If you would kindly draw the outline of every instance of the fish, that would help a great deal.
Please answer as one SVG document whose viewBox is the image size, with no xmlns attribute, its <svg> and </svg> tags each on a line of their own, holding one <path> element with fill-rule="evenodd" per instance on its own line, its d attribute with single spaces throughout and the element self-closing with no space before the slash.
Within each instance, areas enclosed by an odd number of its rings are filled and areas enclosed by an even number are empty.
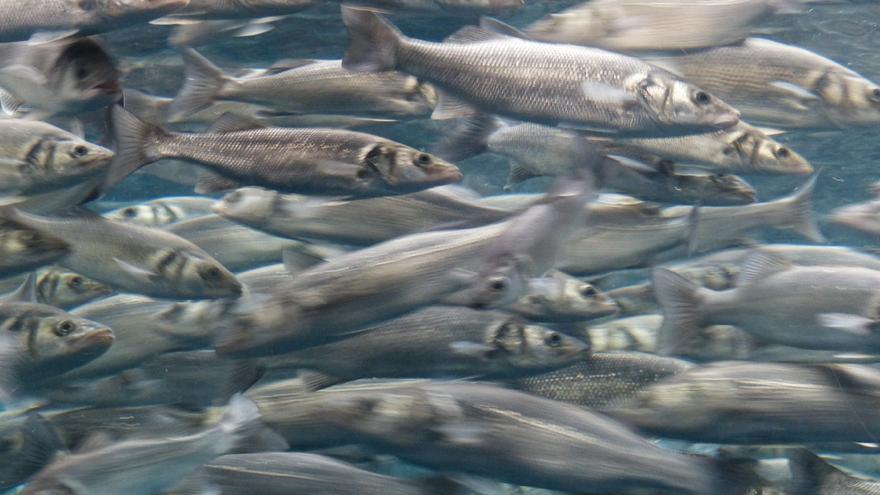
<svg viewBox="0 0 880 495">
<path fill-rule="evenodd" d="M 601 47 L 612 51 L 633 53 L 672 50 L 690 50 L 736 44 L 748 37 L 759 22 L 779 13 L 801 12 L 804 8 L 798 0 L 725 0 L 695 1 L 688 0 L 668 2 L 652 0 L 596 0 L 591 2 L 577 4 L 560 12 L 552 13 L 529 25 L 524 31 L 530 38 L 539 41 Z"/>
<path fill-rule="evenodd" d="M 432 84 L 441 93 L 432 118 L 448 118 L 472 115 L 475 109 L 505 117 L 548 125 L 564 125 L 619 134 L 650 135 L 683 134 L 733 126 L 739 121 L 739 113 L 724 102 L 660 69 L 651 66 L 637 59 L 597 49 L 532 42 L 480 28 L 465 27 L 443 43 L 427 42 L 406 37 L 379 15 L 367 10 L 343 6 L 342 19 L 350 33 L 351 43 L 342 63 L 346 69 L 371 71 L 400 70 Z M 539 82 L 545 90 L 537 93 L 534 89 Z M 508 35 L 512 29 L 502 28 Z"/>
<path fill-rule="evenodd" d="M 664 322 L 660 332 L 660 353 L 675 353 L 677 348 L 688 345 L 688 336 L 701 326 L 712 324 L 734 325 L 764 341 L 809 349 L 827 349 L 859 352 L 873 349 L 874 329 L 880 285 L 880 272 L 863 268 L 808 266 L 796 266 L 785 259 L 756 250 L 743 262 L 734 289 L 718 292 L 701 289 L 694 283 L 668 270 L 657 268 L 653 274 L 656 294 L 664 313 Z"/>
<path fill-rule="evenodd" d="M 484 206 L 478 203 L 469 191 L 443 186 L 403 195 L 342 201 L 331 199 L 286 195 L 260 188 L 242 188 L 227 194 L 213 206 L 213 211 L 223 217 L 255 229 L 286 238 L 319 240 L 352 246 L 366 246 L 425 230 L 482 225 L 501 221 L 511 216 L 511 212 Z"/>
<path fill-rule="evenodd" d="M 877 400 L 878 371 L 873 367 L 853 364 L 827 364 L 807 365 L 742 362 L 718 362 L 695 367 L 644 388 L 632 399 L 614 408 L 603 409 L 603 412 L 648 434 L 697 442 L 745 444 L 796 444 L 816 442 L 873 442 L 874 417 L 863 412 L 875 408 Z"/>
<path fill-rule="evenodd" d="M 418 465 L 441 471 L 457 471 L 488 477 L 502 482 L 572 492 L 588 485 L 594 493 L 611 493 L 629 489 L 664 489 L 685 493 L 711 493 L 717 476 L 713 465 L 698 458 L 689 458 L 655 446 L 623 425 L 582 408 L 491 385 L 459 382 L 427 382 L 384 392 L 368 391 L 339 397 L 326 405 L 325 414 L 329 422 L 339 428 L 355 433 L 372 447 Z"/>
<path fill-rule="evenodd" d="M 2 338 L 0 345 L 2 357 L 0 369 L 0 397 L 8 401 L 10 397 L 24 396 L 37 390 L 47 380 L 84 365 L 106 352 L 114 341 L 114 333 L 110 328 L 97 322 L 75 316 L 58 308 L 34 303 L 5 302 L 0 304 L 0 331 Z"/>
<path fill-rule="evenodd" d="M 209 484 L 219 488 L 226 495 L 241 495 L 257 492 L 266 495 L 278 495 L 288 493 L 293 490 L 310 493 L 319 493 L 330 490 L 339 495 L 376 495 L 392 493 L 403 495 L 463 495 L 470 492 L 452 479 L 439 475 L 403 479 L 371 472 L 326 456 L 309 453 L 257 453 L 225 455 L 209 462 L 202 469 Z"/>
<path fill-rule="evenodd" d="M 493 311 L 484 311 L 461 307 L 434 306 L 362 330 L 342 340 L 268 358 L 262 362 L 271 369 L 295 369 L 310 370 L 308 377 L 300 375 L 310 388 L 321 388 L 337 383 L 363 378 L 385 378 L 476 377 L 492 379 L 534 374 L 566 365 L 588 351 L 588 345 L 574 338 L 535 324 L 529 324 L 516 317 Z"/>
<path fill-rule="evenodd" d="M 206 462 L 229 451 L 245 438 L 247 430 L 252 428 L 259 419 L 259 412 L 253 403 L 241 396 L 233 396 L 220 423 L 198 433 L 182 436 L 159 436 L 154 438 L 130 439 L 104 445 L 98 444 L 54 462 L 39 472 L 22 490 L 22 494 L 69 493 L 90 493 L 94 495 L 128 493 L 145 495 L 169 490 Z"/>
<path fill-rule="evenodd" d="M 241 20 L 235 19 L 228 20 L 224 19 L 198 21 L 186 21 L 175 27 L 168 39 L 168 44 L 177 47 L 191 47 L 216 42 L 223 39 L 230 35 L 236 37 L 248 37 L 261 35 L 274 29 L 274 23 L 281 20 L 284 16 L 271 16 L 262 18 Z"/>
<path fill-rule="evenodd" d="M 528 293 L 513 303 L 504 307 L 505 311 L 513 313 L 532 321 L 555 323 L 579 322 L 611 315 L 618 313 L 618 306 L 615 300 L 592 284 L 580 280 L 557 270 L 552 270 L 542 277 L 528 280 Z"/>
<path fill-rule="evenodd" d="M 153 24 L 164 24 L 166 21 L 176 25 L 180 20 L 207 19 L 226 19 L 259 18 L 269 16 L 286 15 L 298 12 L 312 6 L 314 2 L 310 0 L 249 0 L 244 4 L 238 1 L 194 0 L 190 0 L 187 4 L 174 12 L 166 18 L 160 19 Z"/>
<path fill-rule="evenodd" d="M 186 81 L 169 109 L 168 119 L 174 121 L 207 108 L 215 101 L 233 101 L 259 105 L 280 113 L 299 114 L 335 114 L 390 118 L 413 118 L 429 116 L 436 102 L 436 95 L 431 87 L 418 81 L 415 77 L 395 72 L 369 73 L 353 71 L 343 68 L 341 60 L 281 60 L 263 74 L 236 78 L 228 75 L 194 50 L 188 49 L 182 52 L 187 73 Z"/>
<path fill-rule="evenodd" d="M 0 42 L 26 41 L 36 34 L 42 34 L 41 38 L 49 38 L 79 34 L 83 35 L 96 34 L 137 24 L 144 23 L 169 13 L 188 4 L 187 0 L 128 0 L 113 3 L 101 2 L 74 3 L 63 0 L 25 0 L 19 3 L 4 5 L 0 13 L 0 18 L 4 19 L 0 29 Z"/>
<path fill-rule="evenodd" d="M 18 202 L 18 197 L 24 197 L 57 190 L 80 184 L 107 171 L 113 156 L 110 150 L 87 141 L 59 128 L 45 122 L 20 119 L 0 119 L 0 193 L 8 197 L 7 202 L 13 204 Z"/>
<path fill-rule="evenodd" d="M 845 205 L 834 209 L 828 214 L 828 221 L 834 225 L 841 226 L 869 237 L 877 237 L 880 233 L 880 203 L 875 198 L 864 202 Z"/>
<path fill-rule="evenodd" d="M 855 494 L 869 494 L 880 488 L 880 481 L 870 478 L 855 476 L 837 468 L 805 448 L 793 448 L 787 454 L 791 476 L 790 489 L 795 493 L 808 493 L 818 495 L 825 495 L 838 492 L 842 488 L 846 489 Z"/>
<path fill-rule="evenodd" d="M 52 425 L 40 413 L 32 412 L 6 412 L 0 419 L 0 456 L 4 461 L 0 470 L 0 489 L 5 490 L 11 489 L 25 481 L 51 461 L 55 455 L 64 451 L 64 444 Z"/>
<path fill-rule="evenodd" d="M 167 225 L 165 230 L 191 242 L 207 252 L 228 269 L 237 271 L 255 268 L 262 265 L 281 262 L 283 251 L 299 249 L 303 243 L 277 237 L 235 223 L 213 213 L 201 216 Z"/>
<path fill-rule="evenodd" d="M 35 271 L 24 278 L 14 280 L 20 282 L 19 287 L 13 292 L 7 295 L 7 301 L 10 296 L 20 302 L 34 302 L 56 307 L 62 309 L 70 309 L 92 300 L 107 296 L 113 292 L 110 287 L 77 273 L 53 266 L 49 266 Z"/>
<path fill-rule="evenodd" d="M 523 7 L 525 2 L 521 0 L 395 0 L 354 0 L 351 5 L 387 12 L 406 14 L 431 14 L 437 16 L 448 16 L 468 18 L 491 13 L 510 13 Z"/>
<path fill-rule="evenodd" d="M 42 396 L 55 405 L 109 407 L 138 406 L 161 404 L 174 404 L 193 408 L 223 405 L 235 394 L 251 386 L 263 373 L 255 363 L 219 359 L 213 351 L 183 351 L 159 355 L 143 363 L 136 368 L 128 369 L 107 377 L 93 379 L 71 380 L 66 377 L 61 384 L 48 388 Z"/>
<path fill-rule="evenodd" d="M 636 395 L 642 388 L 691 368 L 693 364 L 687 361 L 637 352 L 608 352 L 606 353 L 594 353 L 568 366 L 537 375 L 508 380 L 503 382 L 517 389 L 537 396 L 593 409 L 612 407 L 623 402 Z"/>
<path fill-rule="evenodd" d="M 386 320 L 441 301 L 450 303 L 449 297 L 457 293 L 456 304 L 474 307 L 489 308 L 514 301 L 524 294 L 528 279 L 550 269 L 565 231 L 579 216 L 589 190 L 587 179 L 562 185 L 534 206 L 502 222 L 467 229 L 443 230 L 408 235 L 334 257 L 302 272 L 250 307 L 241 310 L 233 325 L 215 340 L 214 348 L 222 355 L 236 356 L 276 354 L 332 340 L 363 327 Z"/>
<path fill-rule="evenodd" d="M 70 210 L 66 216 L 45 217 L 19 211 L 13 208 L 4 210 L 3 216 L 42 232 L 50 232 L 67 240 L 71 247 L 69 254 L 58 260 L 58 264 L 116 289 L 160 297 L 178 298 L 236 297 L 242 289 L 233 274 L 203 250 L 183 238 L 161 230 L 111 221 L 82 208 Z"/>
<path fill-rule="evenodd" d="M 32 228 L 18 222 L 2 219 L 0 223 L 0 276 L 9 277 L 22 274 L 59 260 L 70 253 L 71 245 L 67 242 L 56 236 Z"/>
<path fill-rule="evenodd" d="M 880 87 L 851 69 L 806 49 L 761 38 L 749 38 L 739 45 L 720 47 L 682 55 L 650 58 L 649 62 L 664 65 L 674 66 L 681 76 L 720 97 L 742 112 L 742 118 L 750 123 L 782 128 L 805 129 L 842 129 L 854 127 L 875 126 L 880 122 Z"/>
<path fill-rule="evenodd" d="M 68 118 L 78 117 L 81 113 L 99 110 L 118 100 L 122 95 L 119 81 L 120 75 L 114 61 L 102 44 L 91 38 L 73 38 L 44 44 L 12 43 L 0 45 L 0 60 L 3 64 L 0 74 L 0 86 L 5 91 L 4 106 L 8 112 L 36 120 L 57 116 Z M 70 3 L 61 1 L 52 4 Z M 4 20 L 9 17 L 0 15 Z"/>
<path fill-rule="evenodd" d="M 210 193 L 247 185 L 261 186 L 284 192 L 358 197 L 405 193 L 460 181 L 462 177 L 457 167 L 431 155 L 383 138 L 353 131 L 316 128 L 261 128 L 240 130 L 240 119 L 233 119 L 233 128 L 226 128 L 222 119 L 209 133 L 193 134 L 169 133 L 161 128 L 142 121 L 117 106 L 112 109 L 112 124 L 117 140 L 115 166 L 105 183 L 105 190 L 139 167 L 163 158 L 178 158 L 208 168 L 213 174 L 202 177 L 197 192 Z"/>
<path fill-rule="evenodd" d="M 153 200 L 121 207 L 102 214 L 107 219 L 151 227 L 162 227 L 194 218 L 207 215 L 212 212 L 211 205 L 215 202 L 209 198 L 194 196 L 183 196 L 181 197 L 164 197 Z"/>
</svg>

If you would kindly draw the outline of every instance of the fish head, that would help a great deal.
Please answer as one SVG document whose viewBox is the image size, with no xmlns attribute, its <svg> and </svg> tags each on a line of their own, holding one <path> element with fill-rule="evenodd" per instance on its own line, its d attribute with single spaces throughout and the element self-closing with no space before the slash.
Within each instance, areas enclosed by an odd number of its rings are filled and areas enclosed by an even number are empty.
<svg viewBox="0 0 880 495">
<path fill-rule="evenodd" d="M 75 317 L 60 311 L 53 315 L 33 315 L 34 329 L 31 334 L 30 351 L 31 358 L 43 367 L 48 367 L 57 373 L 79 367 L 97 358 L 109 349 L 114 340 L 114 334 L 109 327 L 93 321 Z"/>
<path fill-rule="evenodd" d="M 389 142 L 382 142 L 373 146 L 366 151 L 362 164 L 356 172 L 357 180 L 367 188 L 389 191 L 400 193 L 413 192 L 432 187 L 460 182 L 463 177 L 458 167 L 435 156 L 400 144 Z"/>
<path fill-rule="evenodd" d="M 829 217 L 830 222 L 841 226 L 864 232 L 877 232 L 880 228 L 880 201 L 876 200 L 872 200 L 866 202 L 853 204 L 841 207 L 833 210 Z"/>
<path fill-rule="evenodd" d="M 240 296 L 243 290 L 242 285 L 237 279 L 234 274 L 214 259 L 201 257 L 190 253 L 190 262 L 186 264 L 183 275 L 184 279 L 189 281 L 187 285 L 193 288 L 204 298 L 236 298 Z"/>
<path fill-rule="evenodd" d="M 736 277 L 739 271 L 739 267 L 734 264 L 715 264 L 713 265 L 699 268 L 694 277 L 685 276 L 692 279 L 702 286 L 709 289 L 717 291 L 727 290 L 733 288 L 736 282 Z"/>
<path fill-rule="evenodd" d="M 558 313 L 563 313 L 567 315 L 580 316 L 581 319 L 612 315 L 618 311 L 618 306 L 613 299 L 594 285 L 560 273 L 556 276 L 561 276 L 565 278 L 559 281 L 561 290 L 558 297 L 553 302 L 554 310 Z"/>
<path fill-rule="evenodd" d="M 715 156 L 713 161 L 728 167 L 758 172 L 800 175 L 809 175 L 815 170 L 806 159 L 790 148 L 783 145 L 756 128 L 742 124 L 729 131 L 720 132 L 722 138 L 718 143 L 718 149 L 713 151 Z"/>
<path fill-rule="evenodd" d="M 95 175 L 107 168 L 112 160 L 114 153 L 108 149 L 78 138 L 45 142 L 32 157 L 33 163 L 38 165 L 51 175 L 59 177 L 80 178 Z"/>
<path fill-rule="evenodd" d="M 160 311 L 155 317 L 159 324 L 160 329 L 165 333 L 190 342 L 208 344 L 216 331 L 234 317 L 234 310 L 237 306 L 235 300 L 229 299 L 219 299 L 204 301 L 180 302 L 171 304 L 166 308 Z"/>
<path fill-rule="evenodd" d="M 483 309 L 502 306 L 512 303 L 522 296 L 527 293 L 529 279 L 527 274 L 531 272 L 531 262 L 526 257 L 510 253 L 497 253 L 489 256 L 485 269 L 481 271 L 469 289 L 470 301 L 470 306 L 477 309 Z"/>
<path fill-rule="evenodd" d="M 91 0 L 86 4 L 89 4 L 89 10 L 106 19 L 114 19 L 129 23 L 144 20 L 151 20 L 171 13 L 188 5 L 190 0 Z"/>
<path fill-rule="evenodd" d="M 56 269 L 50 269 L 38 280 L 38 292 L 41 292 L 42 281 L 48 282 L 52 286 L 47 288 L 46 293 L 47 300 L 43 303 L 61 307 L 74 307 L 88 301 L 109 295 L 113 292 L 113 289 L 106 285 L 77 273 Z"/>
<path fill-rule="evenodd" d="M 664 127 L 669 126 L 680 128 L 709 129 L 713 128 L 724 129 L 735 126 L 739 121 L 740 113 L 719 98 L 693 85 L 664 74 L 652 73 L 637 81 L 635 89 L 642 103 L 657 124 Z"/>
<path fill-rule="evenodd" d="M 679 174 L 675 176 L 679 187 L 683 190 L 693 190 L 699 192 L 703 198 L 711 198 L 713 204 L 720 205 L 737 205 L 757 202 L 757 192 L 749 183 L 742 178 L 733 174 L 717 173 L 715 174 Z"/>
<path fill-rule="evenodd" d="M 880 86 L 856 74 L 847 72 L 826 72 L 819 79 L 815 86 L 814 92 L 818 94 L 821 106 L 821 112 L 825 114 L 830 122 L 837 127 L 860 126 L 871 126 L 880 124 Z"/>
<path fill-rule="evenodd" d="M 69 113 L 97 110 L 105 107 L 121 99 L 122 91 L 119 82 L 119 72 L 113 60 L 100 44 L 89 38 L 83 38 L 70 43 L 63 49 L 48 73 L 48 79 L 57 100 L 64 102 L 65 108 L 59 110 Z"/>
<path fill-rule="evenodd" d="M 509 360 L 515 367 L 536 369 L 560 366 L 571 362 L 588 354 L 590 349 L 589 345 L 580 340 L 543 326 L 521 324 L 519 334 L 516 338 L 522 340 L 520 347 L 510 350 Z"/>
<path fill-rule="evenodd" d="M 279 192 L 256 187 L 246 187 L 238 189 L 227 194 L 221 199 L 212 205 L 213 212 L 231 220 L 245 222 L 249 225 L 254 225 L 262 220 L 269 220 L 281 205 L 282 196 Z"/>
</svg>

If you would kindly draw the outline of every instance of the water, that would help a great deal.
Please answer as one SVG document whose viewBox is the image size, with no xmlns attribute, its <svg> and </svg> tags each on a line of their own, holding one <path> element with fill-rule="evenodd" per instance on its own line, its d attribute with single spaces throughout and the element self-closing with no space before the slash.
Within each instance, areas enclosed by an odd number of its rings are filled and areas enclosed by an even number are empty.
<svg viewBox="0 0 880 495">
<path fill-rule="evenodd" d="M 833 254 L 792 254 L 788 264 L 756 255 L 716 264 L 714 269 L 675 266 L 696 259 L 694 238 L 703 236 L 703 247 L 740 220 L 731 214 L 728 226 L 701 206 L 694 215 L 645 206 L 630 238 L 607 234 L 628 227 L 628 217 L 586 220 L 594 239 L 612 238 L 611 255 L 664 234 L 643 234 L 660 220 L 679 218 L 680 233 L 673 244 L 614 270 L 572 269 L 548 282 L 546 267 L 561 266 L 568 240 L 554 242 L 571 215 L 562 198 L 550 195 L 550 212 L 536 208 L 512 221 L 504 236 L 471 251 L 450 243 L 447 251 L 463 253 L 459 262 L 403 270 L 424 270 L 424 280 L 377 268 L 418 251 L 402 247 L 358 264 L 361 246 L 338 246 L 312 239 L 284 240 L 220 219 L 210 228 L 236 228 L 211 237 L 204 228 L 157 225 L 191 240 L 233 271 L 247 289 L 241 298 L 194 301 L 146 292 L 156 276 L 143 279 L 144 300 L 115 290 L 113 276 L 79 270 L 107 286 L 95 300 L 69 312 L 112 327 L 117 339 L 102 357 L 26 383 L 0 408 L 0 465 L 0 492 L 176 494 L 219 488 L 219 493 L 387 493 L 347 471 L 309 472 L 305 461 L 292 457 L 272 491 L 258 482 L 273 481 L 266 466 L 261 481 L 237 479 L 243 471 L 222 471 L 219 455 L 329 449 L 329 454 L 362 469 L 410 481 L 406 493 L 623 493 L 659 490 L 666 493 L 810 493 L 872 493 L 880 483 L 880 369 L 880 346 L 873 339 L 880 317 L 880 261 L 866 261 L 858 280 L 837 275 L 863 262 Z M 880 180 L 877 126 L 813 130 L 790 130 L 773 138 L 808 159 L 819 175 L 811 207 L 829 244 L 876 255 L 879 232 L 861 232 L 830 223 L 832 209 L 873 199 L 869 185 Z M 810 50 L 880 82 L 880 1 L 807 1 L 802 13 L 775 16 L 758 23 L 752 34 Z M 336 2 L 326 2 L 274 23 L 274 29 L 258 36 L 220 39 L 196 49 L 226 72 L 266 67 L 282 59 L 341 59 L 350 45 Z M 123 71 L 122 87 L 173 97 L 186 81 L 179 53 L 166 43 L 173 26 L 143 25 L 99 35 Z M 620 293 L 616 316 L 593 308 L 553 307 L 554 317 L 528 322 L 506 299 L 494 321 L 474 323 L 472 335 L 449 337 L 486 313 L 460 275 L 483 277 L 491 267 L 494 278 L 477 279 L 492 290 L 499 279 L 521 304 L 546 297 L 581 302 L 635 284 L 654 283 L 661 295 Z M 480 196 L 559 191 L 554 177 L 532 179 L 505 190 L 510 160 L 493 153 L 456 162 L 471 193 L 455 197 L 464 212 Z M 161 198 L 194 195 L 188 180 L 170 181 L 139 170 L 89 206 L 99 212 Z M 450 122 L 425 118 L 356 128 L 422 150 L 432 150 L 450 128 Z M 392 15 L 393 23 L 410 37 L 439 42 L 478 18 L 423 14 Z M 739 174 L 755 187 L 761 203 L 801 192 L 809 176 Z M 524 8 L 494 16 L 519 28 L 576 4 L 569 0 L 527 0 Z M 552 356 L 564 337 L 588 340 L 595 355 L 529 368 L 524 361 Z M 711 290 L 759 294 L 745 302 L 667 280 L 651 270 L 664 263 Z M 744 245 L 774 244 L 811 245 L 802 235 L 783 229 L 749 232 Z M 240 391 L 256 403 L 265 429 L 255 434 L 246 400 L 238 418 L 220 420 L 227 402 Z M 815 323 L 800 316 L 814 314 L 829 332 L 838 332 L 825 347 L 789 337 Z M 482 220 L 445 218 L 411 228 L 407 233 L 480 226 Z M 768 288 L 747 285 L 792 270 L 790 263 L 821 270 Z M 368 215 L 387 215 L 391 224 L 423 210 L 405 205 L 390 211 L 363 206 L 365 224 L 377 221 Z M 100 113 L 84 116 L 88 141 L 110 145 Z M 452 304 L 447 320 L 414 321 L 423 305 Z M 104 429 L 114 438 L 98 442 L 96 459 L 78 450 L 93 431 Z M 282 249 L 300 253 L 270 275 L 241 275 L 248 269 L 282 263 Z M 190 491 L 172 487 L 205 463 L 209 485 L 190 479 Z M 83 488 L 44 489 L 29 479 L 61 484 L 66 479 L 85 480 Z M 445 284 L 452 288 L 423 304 L 405 302 Z M 35 405 L 46 423 L 25 422 L 21 409 Z M 70 465 L 54 462 L 47 451 L 73 449 Z M 503 389 L 468 389 L 466 381 L 497 381 Z M 545 399 L 538 408 L 511 391 L 518 388 Z M 777 339 L 771 327 L 778 315 L 791 334 Z M 208 437 L 189 451 L 168 441 Z M 319 390 L 309 390 L 296 378 L 298 368 L 324 374 L 300 375 Z M 131 263 L 108 254 L 107 265 L 129 270 Z M 498 262 L 508 252 L 529 259 L 522 264 Z M 466 237 L 456 229 L 429 247 Z M 1 292 L 12 291 L 22 276 L 0 282 Z M 201 133 L 205 127 L 188 124 L 173 129 Z M 176 267 L 184 247 L 162 263 Z M 248 349 L 252 334 L 269 342 Z M 302 480 L 339 486 L 322 491 Z M 253 249 L 251 259 L 236 254 L 236 247 Z M 29 345 L 36 345 L 39 325 L 33 325 Z M 648 312 L 659 317 L 616 321 Z M 434 380 L 403 383 L 383 381 L 407 378 Z M 359 309 L 341 295 L 364 301 Z M 710 329 L 685 335 L 691 325 Z M 193 466 L 176 476 L 170 467 Z M 512 369 L 491 367 L 509 359 Z M 519 278 L 544 280 L 518 286 Z M 803 450 L 823 456 L 834 468 Z M 67 257 L 57 263 L 73 270 Z M 331 285 L 340 272 L 345 283 Z M 29 455 L 35 465 L 19 465 Z M 675 342 L 673 330 L 687 337 Z"/>
</svg>

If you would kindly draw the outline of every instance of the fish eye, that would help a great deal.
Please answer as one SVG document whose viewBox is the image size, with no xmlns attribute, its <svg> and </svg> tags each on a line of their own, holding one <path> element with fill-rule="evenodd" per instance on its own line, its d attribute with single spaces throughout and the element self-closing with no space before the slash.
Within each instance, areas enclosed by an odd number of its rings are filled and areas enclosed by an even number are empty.
<svg viewBox="0 0 880 495">
<path fill-rule="evenodd" d="M 775 155 L 777 158 L 784 159 L 790 157 L 790 152 L 787 148 L 783 147 L 779 148 L 775 150 Z"/>
<path fill-rule="evenodd" d="M 735 149 L 729 145 L 722 150 L 722 153 L 726 156 L 730 156 L 734 154 L 735 153 Z"/>
<path fill-rule="evenodd" d="M 694 100 L 697 104 L 704 105 L 709 104 L 712 100 L 711 96 L 707 93 L 703 91 L 697 91 L 694 95 Z"/>
<path fill-rule="evenodd" d="M 76 71 L 75 70 L 75 75 L 77 79 L 81 80 L 85 79 L 88 75 L 88 70 L 84 67 L 78 67 Z"/>
<path fill-rule="evenodd" d="M 83 281 L 82 277 L 78 276 L 74 276 L 68 281 L 68 285 L 72 287 L 78 287 L 82 285 Z"/>
<path fill-rule="evenodd" d="M 419 153 L 416 158 L 416 163 L 421 166 L 426 166 L 431 164 L 433 160 L 432 159 L 431 155 L 430 155 L 426 153 Z"/>
<path fill-rule="evenodd" d="M 500 277 L 496 277 L 490 280 L 489 285 L 489 289 L 495 292 L 499 292 L 503 291 L 507 289 L 508 285 L 506 278 Z"/>
<path fill-rule="evenodd" d="M 546 344 L 550 347 L 559 347 L 562 343 L 562 337 L 558 332 L 553 332 L 546 336 L 544 340 Z"/>
<path fill-rule="evenodd" d="M 871 92 L 869 98 L 870 99 L 875 102 L 880 103 L 880 88 L 874 88 Z"/>
<path fill-rule="evenodd" d="M 86 156 L 89 152 L 88 148 L 86 146 L 82 145 L 78 145 L 73 148 L 72 152 L 73 156 L 78 157 L 82 157 Z"/>
<path fill-rule="evenodd" d="M 216 267 L 210 267 L 204 271 L 204 278 L 207 280 L 216 280 L 220 278 L 222 274 L 220 270 Z"/>
<path fill-rule="evenodd" d="M 230 203 L 234 203 L 239 201 L 240 200 L 242 195 L 239 191 L 235 191 L 226 195 L 226 197 L 224 198 L 226 202 Z"/>
<path fill-rule="evenodd" d="M 583 296 L 588 298 L 595 297 L 597 293 L 597 291 L 593 286 L 584 284 L 580 288 L 580 292 Z"/>
<path fill-rule="evenodd" d="M 356 176 L 359 179 L 366 179 L 370 177 L 372 175 L 370 170 L 368 168 L 364 167 L 365 168 L 361 168 L 357 171 Z"/>
<path fill-rule="evenodd" d="M 64 337 L 69 335 L 71 333 L 76 329 L 76 324 L 69 320 L 64 320 L 57 325 L 55 329 L 55 334 L 60 337 Z"/>
<path fill-rule="evenodd" d="M 130 207 L 122 210 L 122 215 L 127 218 L 134 218 L 137 214 L 137 212 L 135 208 Z"/>
</svg>

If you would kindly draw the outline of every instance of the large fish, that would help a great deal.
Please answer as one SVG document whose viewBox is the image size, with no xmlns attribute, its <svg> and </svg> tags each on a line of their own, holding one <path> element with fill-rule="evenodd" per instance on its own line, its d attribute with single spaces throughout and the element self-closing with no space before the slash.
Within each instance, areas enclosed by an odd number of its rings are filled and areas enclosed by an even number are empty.
<svg viewBox="0 0 880 495">
<path fill-rule="evenodd" d="M 360 70 L 380 71 L 397 69 L 429 82 L 442 91 L 434 118 L 471 115 L 474 107 L 484 112 L 549 125 L 564 125 L 621 134 L 659 135 L 692 133 L 733 126 L 738 122 L 738 112 L 714 96 L 685 82 L 669 73 L 633 58 L 597 49 L 532 42 L 474 27 L 466 27 L 443 43 L 427 42 L 406 37 L 387 21 L 371 11 L 343 7 L 342 16 L 351 36 L 351 44 L 343 61 L 343 67 Z"/>
<path fill-rule="evenodd" d="M 170 133 L 159 127 L 143 122 L 116 105 L 113 109 L 113 126 L 117 141 L 117 166 L 107 179 L 105 188 L 117 182 L 139 167 L 164 158 L 178 158 L 207 168 L 214 174 L 203 181 L 197 192 L 213 192 L 237 187 L 241 184 L 261 186 L 284 192 L 326 195 L 372 196 L 412 192 L 431 187 L 461 181 L 461 173 L 455 166 L 431 155 L 393 141 L 368 134 L 351 131 L 325 128 L 252 128 L 242 131 L 237 119 L 230 128 L 223 123 L 214 127 L 212 132 L 197 134 Z"/>
</svg>

